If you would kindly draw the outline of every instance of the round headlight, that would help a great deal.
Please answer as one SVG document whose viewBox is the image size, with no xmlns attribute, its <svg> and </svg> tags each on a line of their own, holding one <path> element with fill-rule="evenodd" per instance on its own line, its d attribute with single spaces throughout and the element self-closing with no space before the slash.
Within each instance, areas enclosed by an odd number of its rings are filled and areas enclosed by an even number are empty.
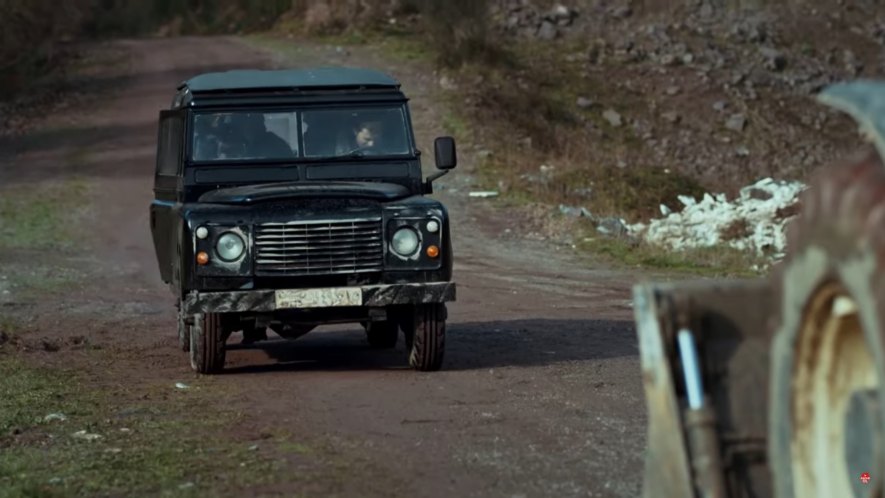
<svg viewBox="0 0 885 498">
<path fill-rule="evenodd" d="M 431 220 L 427 222 L 426 227 L 428 231 L 428 232 L 435 233 L 439 230 L 439 223 L 435 220 Z"/>
<path fill-rule="evenodd" d="M 209 233 L 208 229 L 203 226 L 201 226 L 196 229 L 196 237 L 200 239 L 204 239 L 208 237 Z"/>
<path fill-rule="evenodd" d="M 404 256 L 411 256 L 415 254 L 418 249 L 419 241 L 417 233 L 411 228 L 401 228 L 395 232 L 392 238 L 392 249 L 398 254 Z"/>
<path fill-rule="evenodd" d="M 239 235 L 229 232 L 222 235 L 218 240 L 216 246 L 216 251 L 221 259 L 228 262 L 237 260 L 242 256 L 245 250 L 245 244 L 242 238 Z"/>
</svg>

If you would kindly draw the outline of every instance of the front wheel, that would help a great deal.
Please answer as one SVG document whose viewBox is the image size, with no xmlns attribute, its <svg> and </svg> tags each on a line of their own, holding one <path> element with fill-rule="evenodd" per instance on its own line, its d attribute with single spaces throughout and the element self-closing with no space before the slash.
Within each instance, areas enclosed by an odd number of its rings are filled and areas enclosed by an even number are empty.
<svg viewBox="0 0 885 498">
<path fill-rule="evenodd" d="M 408 320 L 404 320 L 403 326 L 409 353 L 409 365 L 417 371 L 435 371 L 441 368 L 444 356 L 447 312 L 446 306 L 442 304 L 417 305 Z"/>
<path fill-rule="evenodd" d="M 217 373 L 223 370 L 225 359 L 225 348 L 226 336 L 223 329 L 221 315 L 217 313 L 207 313 L 193 315 L 193 323 L 190 327 L 190 362 L 194 371 L 203 374 Z"/>
</svg>

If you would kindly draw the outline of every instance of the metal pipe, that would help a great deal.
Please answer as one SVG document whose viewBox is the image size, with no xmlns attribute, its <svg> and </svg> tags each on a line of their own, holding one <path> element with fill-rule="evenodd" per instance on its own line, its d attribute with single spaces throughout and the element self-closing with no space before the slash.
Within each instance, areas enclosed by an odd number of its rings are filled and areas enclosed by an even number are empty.
<svg viewBox="0 0 885 498">
<path fill-rule="evenodd" d="M 686 328 L 681 328 L 678 333 L 677 338 L 687 393 L 689 409 L 685 412 L 685 426 L 687 434 L 695 487 L 698 496 L 702 498 L 727 498 L 725 487 L 714 409 L 705 403 L 703 386 L 697 350 L 692 332 Z"/>
<path fill-rule="evenodd" d="M 697 351 L 692 333 L 686 329 L 680 329 L 677 337 L 683 371 L 688 399 L 689 408 L 694 409 L 701 409 L 704 405 L 703 389 Z"/>
</svg>

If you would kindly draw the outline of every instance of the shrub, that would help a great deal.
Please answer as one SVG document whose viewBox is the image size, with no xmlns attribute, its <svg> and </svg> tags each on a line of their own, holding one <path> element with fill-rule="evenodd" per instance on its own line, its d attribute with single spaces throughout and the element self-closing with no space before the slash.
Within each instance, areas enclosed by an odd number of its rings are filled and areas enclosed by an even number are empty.
<svg viewBox="0 0 885 498">
<path fill-rule="evenodd" d="M 489 0 L 425 0 L 418 5 L 423 15 L 431 42 L 437 50 L 440 64 L 450 67 L 458 67 L 467 62 L 497 62 L 502 54 L 495 44 L 491 42 L 489 31 Z"/>
<path fill-rule="evenodd" d="M 86 0 L 59 2 L 48 0 L 0 0 L 0 93 L 0 99 L 6 99 L 26 83 L 29 79 L 46 71 L 55 64 L 57 52 L 57 44 L 60 40 L 78 33 L 87 3 Z"/>
</svg>

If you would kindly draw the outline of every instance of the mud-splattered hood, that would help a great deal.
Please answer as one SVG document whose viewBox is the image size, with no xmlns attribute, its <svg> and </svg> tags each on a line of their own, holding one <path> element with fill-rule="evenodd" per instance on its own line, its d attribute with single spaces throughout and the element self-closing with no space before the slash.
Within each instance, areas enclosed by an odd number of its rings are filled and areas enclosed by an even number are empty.
<svg viewBox="0 0 885 498">
<path fill-rule="evenodd" d="M 411 195 L 408 188 L 399 184 L 376 182 L 293 182 L 289 183 L 274 183 L 224 188 L 211 191 L 200 196 L 199 201 L 204 203 L 246 205 L 266 202 L 312 198 L 335 199 L 362 199 L 386 202 L 405 198 Z"/>
</svg>

